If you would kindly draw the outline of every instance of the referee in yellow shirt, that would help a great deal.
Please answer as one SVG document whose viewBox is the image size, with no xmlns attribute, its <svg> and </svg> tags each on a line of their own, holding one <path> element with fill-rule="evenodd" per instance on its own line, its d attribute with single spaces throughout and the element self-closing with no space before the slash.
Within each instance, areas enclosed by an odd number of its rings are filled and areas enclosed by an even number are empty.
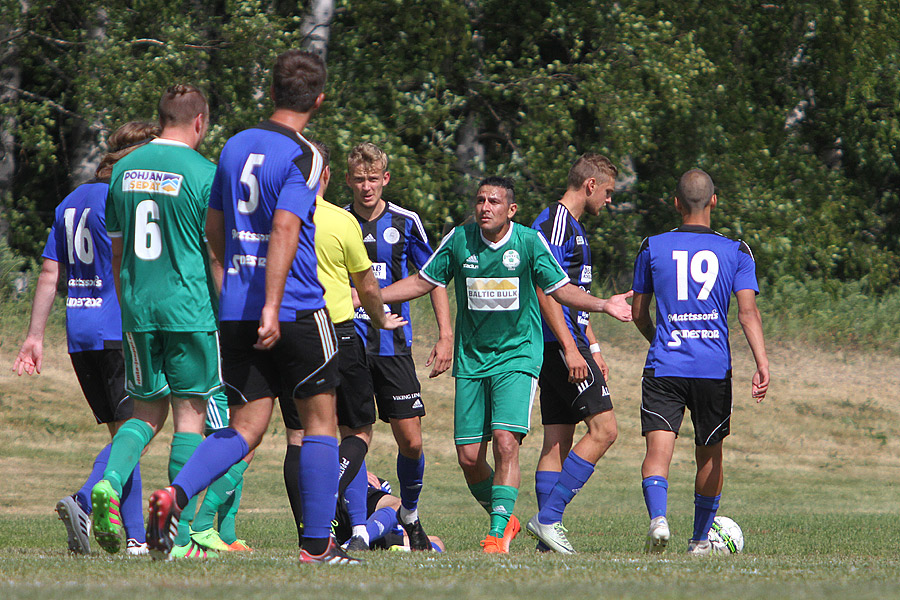
<svg viewBox="0 0 900 600">
<path fill-rule="evenodd" d="M 337 389 L 337 415 L 342 440 L 339 449 L 340 471 L 339 496 L 345 498 L 353 529 L 348 548 L 352 550 L 369 550 L 369 539 L 365 525 L 367 513 L 367 488 L 365 458 L 376 418 L 376 409 L 363 340 L 354 332 L 354 311 L 350 288 L 351 279 L 363 306 L 377 328 L 395 329 L 407 323 L 396 315 L 385 312 L 380 289 L 365 248 L 359 224 L 350 213 L 324 200 L 324 195 L 331 176 L 328 147 L 320 142 L 310 142 L 319 150 L 324 162 L 314 216 L 316 257 L 318 262 L 318 277 L 325 291 L 325 299 L 338 339 L 338 354 L 341 383 Z M 281 402 L 288 442 L 284 465 L 284 479 L 298 531 L 298 538 L 302 538 L 302 513 L 300 497 L 299 458 L 303 434 L 303 427 L 293 402 Z"/>
</svg>

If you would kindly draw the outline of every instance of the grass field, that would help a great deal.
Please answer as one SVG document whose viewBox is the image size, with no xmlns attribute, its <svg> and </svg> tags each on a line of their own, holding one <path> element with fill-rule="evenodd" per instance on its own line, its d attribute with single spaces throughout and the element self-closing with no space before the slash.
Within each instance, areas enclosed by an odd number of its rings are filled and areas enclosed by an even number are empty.
<svg viewBox="0 0 900 600">
<path fill-rule="evenodd" d="M 713 595 L 746 598 L 879 598 L 900 596 L 897 489 L 900 440 L 900 359 L 893 356 L 849 353 L 773 343 L 769 345 L 773 382 L 768 400 L 758 406 L 749 399 L 750 358 L 739 331 L 734 332 L 736 405 L 732 436 L 726 441 L 726 483 L 720 513 L 735 518 L 745 531 L 746 545 L 743 555 L 697 560 L 683 554 L 691 528 L 693 463 L 690 425 L 683 429 L 672 469 L 669 512 L 674 538 L 662 559 L 640 554 L 647 520 L 641 495 L 639 469 L 643 448 L 638 419 L 640 370 L 646 349 L 632 327 L 603 320 L 604 353 L 612 369 L 611 385 L 619 424 L 619 439 L 565 515 L 578 556 L 536 555 L 533 542 L 523 535 L 514 542 L 509 557 L 483 556 L 477 544 L 487 530 L 487 517 L 466 491 L 451 445 L 452 378 L 428 380 L 424 362 L 429 346 L 428 326 L 423 326 L 417 353 L 428 413 L 424 423 L 427 466 L 421 513 L 428 532 L 443 537 L 449 551 L 442 555 L 371 553 L 366 565 L 354 568 L 300 568 L 296 563 L 296 538 L 281 479 L 283 425 L 277 417 L 247 476 L 237 531 L 257 549 L 255 553 L 203 563 L 162 564 L 101 554 L 78 558 L 66 555 L 64 531 L 53 510 L 56 500 L 80 487 L 96 451 L 107 441 L 105 430 L 95 425 L 82 398 L 58 333 L 50 337 L 43 375 L 25 379 L 8 372 L 25 329 L 0 323 L 0 560 L 0 598 L 128 598 L 151 594 L 155 597 L 204 598 L 372 597 L 411 598 L 501 597 L 539 598 L 620 597 L 688 598 Z M 523 485 L 515 513 L 524 521 L 536 511 L 532 474 L 539 447 L 539 424 L 522 445 Z M 170 426 L 142 461 L 145 490 L 164 485 Z M 387 427 L 377 427 L 369 468 L 394 481 L 394 451 Z"/>
</svg>

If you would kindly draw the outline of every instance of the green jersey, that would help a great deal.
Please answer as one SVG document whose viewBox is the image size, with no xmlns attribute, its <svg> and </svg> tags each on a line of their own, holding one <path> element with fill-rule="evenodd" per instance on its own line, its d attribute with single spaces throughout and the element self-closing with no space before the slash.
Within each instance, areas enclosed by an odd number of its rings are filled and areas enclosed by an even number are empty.
<svg viewBox="0 0 900 600">
<path fill-rule="evenodd" d="M 210 294 L 208 256 L 204 238 L 205 217 L 216 165 L 185 144 L 171 140 L 157 139 L 123 157 L 114 167 L 106 205 L 106 226 L 111 238 L 120 237 L 123 243 L 123 253 L 120 271 L 122 322 L 124 332 L 160 331 L 183 332 L 215 331 L 217 327 Z"/>
<path fill-rule="evenodd" d="M 497 243 L 487 241 L 475 223 L 456 228 L 445 237 L 438 249 L 420 271 L 420 275 L 432 284 L 444 287 L 454 278 L 457 307 L 455 334 L 454 376 L 462 378 L 478 378 L 515 371 L 527 373 L 535 377 L 539 375 L 543 354 L 543 338 L 539 307 L 535 286 L 539 286 L 548 294 L 568 283 L 568 277 L 556 261 L 545 241 L 535 230 L 513 223 L 507 235 Z"/>
</svg>

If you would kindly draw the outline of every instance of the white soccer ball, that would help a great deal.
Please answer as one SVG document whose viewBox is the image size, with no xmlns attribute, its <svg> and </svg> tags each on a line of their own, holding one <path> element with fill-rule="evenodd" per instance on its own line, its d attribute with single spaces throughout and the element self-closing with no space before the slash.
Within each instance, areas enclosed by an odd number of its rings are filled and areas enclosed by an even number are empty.
<svg viewBox="0 0 900 600">
<path fill-rule="evenodd" d="M 727 517 L 716 516 L 708 534 L 714 552 L 722 554 L 736 554 L 742 551 L 744 544 L 744 538 L 743 533 L 739 525 L 733 520 Z"/>
</svg>

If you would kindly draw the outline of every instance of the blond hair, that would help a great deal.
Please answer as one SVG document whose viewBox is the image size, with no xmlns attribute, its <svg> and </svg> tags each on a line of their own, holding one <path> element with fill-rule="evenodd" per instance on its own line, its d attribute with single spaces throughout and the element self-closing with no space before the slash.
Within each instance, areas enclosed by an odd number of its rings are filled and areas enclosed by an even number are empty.
<svg viewBox="0 0 900 600">
<path fill-rule="evenodd" d="M 348 156 L 347 160 L 349 169 L 352 170 L 358 166 L 362 166 L 367 170 L 374 170 L 379 167 L 383 172 L 388 170 L 388 157 L 386 153 L 376 145 L 370 142 L 363 142 L 354 147 Z"/>
</svg>

